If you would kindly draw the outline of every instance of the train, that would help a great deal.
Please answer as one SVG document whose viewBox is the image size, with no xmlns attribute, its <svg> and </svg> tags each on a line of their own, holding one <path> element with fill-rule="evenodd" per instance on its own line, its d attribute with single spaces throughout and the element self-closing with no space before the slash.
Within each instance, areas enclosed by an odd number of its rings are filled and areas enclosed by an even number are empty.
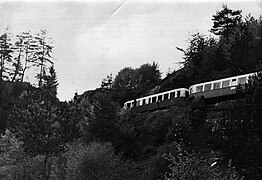
<svg viewBox="0 0 262 180">
<path fill-rule="evenodd" d="M 236 90 L 239 85 L 243 87 L 248 82 L 249 78 L 257 74 L 258 73 L 251 73 L 247 74 L 241 75 L 220 79 L 206 82 L 195 84 L 187 88 L 179 88 L 159 93 L 139 98 L 128 101 L 124 103 L 124 109 L 138 108 L 142 111 L 151 110 L 161 108 L 165 108 L 172 105 L 172 104 L 182 102 L 178 99 L 185 98 L 190 96 L 197 97 L 202 96 L 206 99 L 208 99 L 228 96 L 236 94 Z"/>
</svg>

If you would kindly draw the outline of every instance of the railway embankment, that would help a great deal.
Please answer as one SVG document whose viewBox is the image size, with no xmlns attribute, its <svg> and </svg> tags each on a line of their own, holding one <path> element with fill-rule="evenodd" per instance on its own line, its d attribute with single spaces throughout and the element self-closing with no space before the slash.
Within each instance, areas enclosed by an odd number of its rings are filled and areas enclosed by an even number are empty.
<svg viewBox="0 0 262 180">
<path fill-rule="evenodd" d="M 148 112 L 140 113 L 133 119 L 141 120 L 139 128 L 143 130 L 138 131 L 139 140 L 148 144 L 144 146 L 150 148 L 143 151 L 144 152 L 151 152 L 152 154 L 157 151 L 156 149 L 160 146 L 174 142 L 181 143 L 192 152 L 196 152 L 204 156 L 210 156 L 211 152 L 216 152 L 221 155 L 216 157 L 221 167 L 227 167 L 230 161 L 230 166 L 234 167 L 240 174 L 248 178 L 255 178 L 261 176 L 260 171 L 261 165 L 259 165 L 261 148 L 261 133 L 262 127 L 261 122 L 262 102 L 259 93 L 261 94 L 261 92 L 256 90 L 254 94 L 247 95 L 241 99 L 232 100 L 228 100 L 212 104 L 208 104 L 204 98 L 200 97 L 193 99 L 189 105 L 181 106 L 173 106 L 166 109 L 159 110 Z"/>
</svg>

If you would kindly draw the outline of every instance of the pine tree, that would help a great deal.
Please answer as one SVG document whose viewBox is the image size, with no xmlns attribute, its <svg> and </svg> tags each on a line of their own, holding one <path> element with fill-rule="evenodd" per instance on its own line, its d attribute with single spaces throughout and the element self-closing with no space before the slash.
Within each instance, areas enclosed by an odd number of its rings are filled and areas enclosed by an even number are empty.
<svg viewBox="0 0 262 180">
<path fill-rule="evenodd" d="M 223 5 L 223 9 L 220 11 L 215 14 L 217 15 L 213 15 L 213 19 L 212 19 L 214 23 L 212 29 L 211 27 L 211 32 L 217 35 L 228 37 L 231 32 L 241 21 L 242 16 L 241 15 L 241 11 L 240 10 L 234 11 L 230 9 L 225 5 Z"/>
<path fill-rule="evenodd" d="M 110 89 L 112 89 L 113 80 L 112 73 L 109 75 L 107 75 L 107 77 L 103 79 L 101 84 L 101 88 Z"/>
<path fill-rule="evenodd" d="M 46 74 L 44 70 L 43 77 L 44 82 L 43 87 L 44 89 L 51 93 L 52 96 L 56 97 L 57 93 L 57 88 L 59 84 L 57 78 L 55 70 L 53 64 L 49 69 L 49 74 Z"/>
<path fill-rule="evenodd" d="M 53 48 L 53 41 L 52 39 L 47 37 L 47 31 L 45 30 L 41 30 L 40 33 L 37 34 L 33 36 L 32 46 L 30 47 L 33 49 L 31 53 L 30 61 L 33 65 L 34 66 L 38 68 L 39 72 L 36 76 L 36 77 L 38 80 L 38 87 L 42 87 L 44 82 L 44 74 L 46 70 L 49 66 L 53 64 L 53 59 L 51 55 Z"/>
</svg>

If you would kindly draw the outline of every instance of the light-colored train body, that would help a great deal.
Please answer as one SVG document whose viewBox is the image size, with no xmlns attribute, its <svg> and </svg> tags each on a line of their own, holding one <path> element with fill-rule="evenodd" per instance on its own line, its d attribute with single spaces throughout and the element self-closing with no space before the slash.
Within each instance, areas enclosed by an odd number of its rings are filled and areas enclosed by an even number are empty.
<svg viewBox="0 0 262 180">
<path fill-rule="evenodd" d="M 176 89 L 160 93 L 159 93 L 144 97 L 129 101 L 128 100 L 125 104 L 124 102 L 124 108 L 128 109 L 129 108 L 141 106 L 149 104 L 158 102 L 169 99 L 180 97 L 184 97 L 188 96 L 189 90 L 185 88 L 178 88 L 180 89 Z"/>
<path fill-rule="evenodd" d="M 257 73 L 250 73 L 248 74 L 247 74 L 225 78 L 217 80 L 195 84 L 189 87 L 189 90 L 185 88 L 181 88 L 175 89 L 168 91 L 140 98 L 133 100 L 128 101 L 124 103 L 124 108 L 126 109 L 136 107 L 153 104 L 154 103 L 161 103 L 166 100 L 171 100 L 175 98 L 183 97 L 187 97 L 188 95 L 196 97 L 199 96 L 203 96 L 206 98 L 212 98 L 224 96 L 232 95 L 236 94 L 236 87 L 239 85 L 243 86 L 247 83 L 249 78 Z"/>
<path fill-rule="evenodd" d="M 249 78 L 250 77 L 256 74 L 257 73 L 250 73 L 248 74 L 247 74 L 236 76 L 231 77 L 217 80 L 201 83 L 190 86 L 189 91 L 190 95 L 195 96 L 204 96 L 205 98 L 209 98 L 223 96 L 234 94 L 236 93 L 236 87 L 239 85 L 243 86 L 243 85 L 247 83 Z"/>
</svg>

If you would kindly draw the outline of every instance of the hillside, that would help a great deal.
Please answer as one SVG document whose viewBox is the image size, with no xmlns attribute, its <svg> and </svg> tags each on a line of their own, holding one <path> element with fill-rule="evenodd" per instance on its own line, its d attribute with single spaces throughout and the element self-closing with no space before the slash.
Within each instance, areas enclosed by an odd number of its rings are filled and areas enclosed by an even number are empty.
<svg viewBox="0 0 262 180">
<path fill-rule="evenodd" d="M 252 72 L 261 71 L 262 47 L 262 19 L 255 19 L 250 15 L 243 18 L 240 10 L 231 10 L 224 4 L 221 11 L 217 11 L 212 17 L 213 25 L 210 30 L 213 36 L 208 36 L 197 33 L 190 35 L 188 49 L 180 49 L 184 54 L 182 68 L 170 73 L 162 80 L 158 63 L 145 63 L 138 68 L 125 67 L 113 78 L 111 74 L 101 81 L 101 86 L 95 90 L 89 90 L 80 95 L 76 93 L 72 101 L 62 103 L 57 97 L 58 80 L 53 66 L 48 69 L 44 66 L 42 58 L 40 71 L 36 79 L 39 85 L 34 87 L 28 83 L 20 83 L 14 81 L 23 81 L 23 77 L 15 76 L 13 84 L 3 77 L 0 86 L 0 123 L 1 127 L 0 150 L 0 177 L 7 179 L 59 179 L 80 180 L 85 179 L 112 180 L 133 179 L 144 180 L 191 180 L 195 179 L 224 180 L 262 179 L 262 121 L 262 72 L 248 80 L 244 87 L 236 90 L 237 96 L 231 99 L 226 96 L 215 98 L 211 100 L 200 96 L 181 97 L 182 91 L 176 92 L 177 96 L 159 96 L 158 102 L 149 104 L 157 107 L 148 111 L 138 111 L 137 107 L 126 109 L 122 105 L 129 100 L 134 100 L 140 97 L 177 88 L 187 88 L 194 84 Z M 222 89 L 209 88 L 208 92 L 212 92 Z M 231 90 L 232 86 L 227 85 L 224 89 Z M 41 50 L 36 54 L 45 54 Z M 167 106 L 160 106 L 162 101 Z M 16 72 L 21 71 L 17 65 Z M 154 102 L 158 100 L 154 96 Z"/>
</svg>

